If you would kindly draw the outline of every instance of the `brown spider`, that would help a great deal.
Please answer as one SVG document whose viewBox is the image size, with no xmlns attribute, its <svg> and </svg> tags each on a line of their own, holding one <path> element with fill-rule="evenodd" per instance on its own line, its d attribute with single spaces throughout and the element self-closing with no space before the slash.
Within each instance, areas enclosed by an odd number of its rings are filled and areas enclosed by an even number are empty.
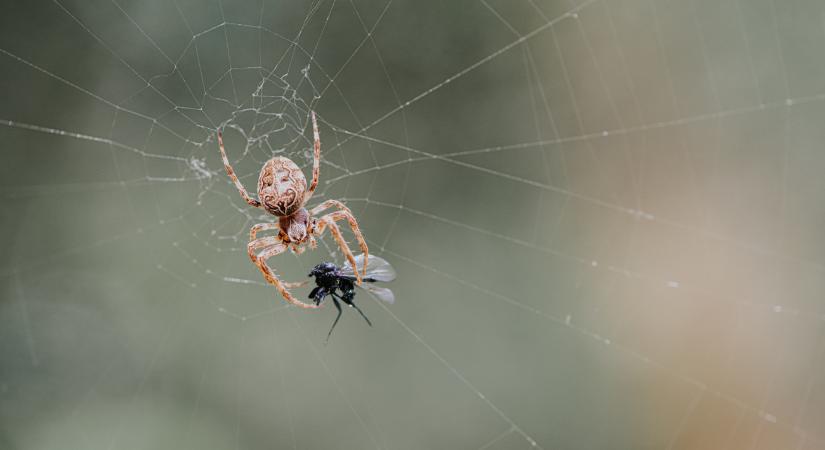
<svg viewBox="0 0 825 450">
<path fill-rule="evenodd" d="M 258 182 L 258 199 L 252 198 L 240 182 L 227 158 L 220 130 L 217 136 L 223 162 L 227 173 L 246 202 L 256 208 L 261 207 L 269 213 L 278 217 L 278 223 L 258 223 L 250 229 L 250 241 L 247 246 L 248 256 L 259 268 L 267 282 L 273 284 L 288 302 L 301 307 L 313 309 L 321 305 L 305 303 L 293 297 L 287 288 L 300 286 L 307 283 L 289 283 L 280 281 L 265 261 L 289 249 L 300 255 L 305 249 L 302 244 L 308 242 L 313 250 L 318 245 L 314 236 L 319 236 L 328 228 L 352 267 L 356 267 L 355 259 L 335 222 L 341 220 L 347 220 L 364 255 L 362 274 L 354 270 L 358 285 L 367 266 L 368 248 L 356 221 L 350 210 L 338 200 L 328 200 L 309 210 L 304 207 L 313 194 L 319 179 L 320 139 L 314 110 L 311 114 L 314 139 L 313 177 L 308 192 L 305 176 L 297 165 L 288 158 L 279 156 L 269 159 L 262 167 Z M 256 238 L 258 232 L 277 229 L 279 235 Z M 339 209 L 315 219 L 319 213 L 333 207 Z"/>
</svg>

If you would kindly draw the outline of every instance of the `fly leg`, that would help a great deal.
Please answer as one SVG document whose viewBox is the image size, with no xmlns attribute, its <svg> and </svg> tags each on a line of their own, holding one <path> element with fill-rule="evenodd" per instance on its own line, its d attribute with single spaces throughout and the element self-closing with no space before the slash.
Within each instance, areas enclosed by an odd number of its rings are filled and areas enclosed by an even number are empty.
<svg viewBox="0 0 825 450">
<path fill-rule="evenodd" d="M 371 322 L 357 305 L 354 304 L 352 296 L 347 296 L 346 294 L 339 299 L 351 307 L 355 308 L 368 324 L 369 326 L 373 326 Z"/>
<path fill-rule="evenodd" d="M 328 333 L 326 340 L 327 343 L 329 339 L 333 330 L 337 324 L 342 314 L 342 309 L 340 303 L 339 303 L 335 294 L 332 294 L 332 300 L 337 310 L 337 314 L 336 318 L 331 327 Z"/>
</svg>

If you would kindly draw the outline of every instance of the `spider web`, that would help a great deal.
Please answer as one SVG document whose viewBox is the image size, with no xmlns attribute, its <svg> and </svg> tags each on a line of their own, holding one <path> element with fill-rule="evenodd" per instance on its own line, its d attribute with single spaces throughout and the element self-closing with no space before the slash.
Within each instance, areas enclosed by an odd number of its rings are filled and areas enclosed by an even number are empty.
<svg viewBox="0 0 825 450">
<path fill-rule="evenodd" d="M 340 0 L 304 2 L 56 2 L 4 15 L 0 53 L 5 100 L 0 115 L 5 146 L 3 172 L 2 343 L 0 443 L 9 448 L 822 448 L 825 444 L 824 329 L 821 181 L 825 60 L 821 54 L 823 5 L 814 1 L 667 0 L 469 1 L 435 5 L 395 0 L 364 3 Z M 262 162 L 276 155 L 286 155 L 310 173 L 309 111 L 319 114 L 322 148 L 321 182 L 312 203 L 339 198 L 351 207 L 374 253 L 394 263 L 396 304 L 387 306 L 362 293 L 356 298 L 375 326 L 346 311 L 328 346 L 322 342 L 335 311 L 305 312 L 288 307 L 245 256 L 249 227 L 271 218 L 245 204 L 222 169 L 215 132 L 224 129 L 227 152 L 243 184 L 252 191 Z M 323 260 L 343 261 L 334 243 L 325 238 L 317 250 L 269 260 L 283 279 L 303 280 L 309 268 Z"/>
</svg>

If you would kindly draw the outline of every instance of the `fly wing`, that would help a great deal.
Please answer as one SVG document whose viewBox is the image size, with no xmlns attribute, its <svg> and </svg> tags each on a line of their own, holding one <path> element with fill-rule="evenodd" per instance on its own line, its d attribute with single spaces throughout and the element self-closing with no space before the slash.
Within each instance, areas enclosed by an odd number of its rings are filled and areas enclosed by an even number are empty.
<svg viewBox="0 0 825 450">
<path fill-rule="evenodd" d="M 370 254 L 363 278 L 368 278 L 377 281 L 388 282 L 394 280 L 397 275 L 395 270 L 385 259 Z M 363 283 L 360 287 L 366 290 L 381 300 L 391 304 L 395 301 L 394 294 L 390 289 L 376 286 L 370 283 Z M 355 272 L 348 261 L 340 270 L 341 274 L 355 279 Z M 364 255 L 360 254 L 354 257 L 356 265 L 359 269 L 363 266 Z"/>
<path fill-rule="evenodd" d="M 381 300 L 390 304 L 394 304 L 395 298 L 393 293 L 389 288 L 378 287 L 374 285 L 368 284 L 364 284 L 362 287 L 374 295 Z"/>
<path fill-rule="evenodd" d="M 362 274 L 362 278 L 372 278 L 377 281 L 388 282 L 394 280 L 397 275 L 395 270 L 387 261 L 380 257 L 372 255 L 370 255 L 368 259 L 368 263 L 364 274 Z M 352 267 L 348 261 L 341 269 L 342 274 L 354 277 L 355 274 Z M 354 257 L 356 265 L 360 270 L 363 265 L 364 254 L 360 254 Z"/>
</svg>

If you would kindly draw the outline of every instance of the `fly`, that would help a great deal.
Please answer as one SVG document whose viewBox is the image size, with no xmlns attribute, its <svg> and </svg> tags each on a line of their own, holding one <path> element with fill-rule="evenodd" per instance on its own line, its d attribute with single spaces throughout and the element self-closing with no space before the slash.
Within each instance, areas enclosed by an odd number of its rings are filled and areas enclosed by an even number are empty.
<svg viewBox="0 0 825 450">
<path fill-rule="evenodd" d="M 353 301 L 356 294 L 355 287 L 363 288 L 381 300 L 391 304 L 395 302 L 394 294 L 390 289 L 378 286 L 372 283 L 381 282 L 388 282 L 396 279 L 396 271 L 387 261 L 374 255 L 369 255 L 368 264 L 362 274 L 363 285 L 357 286 L 355 272 L 349 261 L 341 268 L 330 262 L 324 262 L 315 266 L 308 276 L 315 277 L 316 286 L 308 296 L 318 306 L 327 296 L 331 297 L 338 313 L 327 336 L 327 342 L 343 312 L 339 301 L 356 309 L 369 325 L 373 326 L 371 322 L 357 305 Z M 355 255 L 356 268 L 363 266 L 364 254 Z"/>
</svg>

